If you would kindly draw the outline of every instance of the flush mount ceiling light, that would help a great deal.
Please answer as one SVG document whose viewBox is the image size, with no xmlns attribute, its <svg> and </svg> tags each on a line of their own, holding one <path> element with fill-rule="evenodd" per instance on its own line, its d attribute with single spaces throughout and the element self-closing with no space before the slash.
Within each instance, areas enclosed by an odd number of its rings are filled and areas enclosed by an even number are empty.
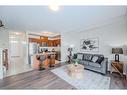
<svg viewBox="0 0 127 95">
<path fill-rule="evenodd" d="M 53 4 L 51 5 L 49 5 L 49 9 L 53 11 L 58 11 L 60 9 L 59 5 Z"/>
</svg>

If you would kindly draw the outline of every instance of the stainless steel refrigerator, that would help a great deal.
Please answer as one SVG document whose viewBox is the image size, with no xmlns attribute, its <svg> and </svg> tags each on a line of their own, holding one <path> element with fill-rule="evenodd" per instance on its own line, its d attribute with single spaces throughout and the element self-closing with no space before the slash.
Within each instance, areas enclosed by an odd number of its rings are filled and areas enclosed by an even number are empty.
<svg viewBox="0 0 127 95">
<path fill-rule="evenodd" d="M 34 60 L 35 53 L 36 55 L 38 52 L 38 44 L 33 42 L 32 42 L 30 43 L 29 44 L 29 64 L 33 64 Z"/>
</svg>

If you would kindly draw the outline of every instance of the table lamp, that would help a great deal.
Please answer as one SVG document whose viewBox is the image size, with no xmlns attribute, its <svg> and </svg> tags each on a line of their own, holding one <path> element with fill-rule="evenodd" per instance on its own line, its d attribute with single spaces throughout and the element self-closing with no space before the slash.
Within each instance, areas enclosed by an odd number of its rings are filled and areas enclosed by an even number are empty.
<svg viewBox="0 0 127 95">
<path fill-rule="evenodd" d="M 69 53 L 68 57 L 68 61 L 70 64 L 72 57 L 72 51 L 73 49 L 72 48 L 68 48 Z"/>
<path fill-rule="evenodd" d="M 115 61 L 118 62 L 119 62 L 119 54 L 123 54 L 123 49 L 121 48 L 112 48 L 112 54 L 115 54 Z"/>
</svg>

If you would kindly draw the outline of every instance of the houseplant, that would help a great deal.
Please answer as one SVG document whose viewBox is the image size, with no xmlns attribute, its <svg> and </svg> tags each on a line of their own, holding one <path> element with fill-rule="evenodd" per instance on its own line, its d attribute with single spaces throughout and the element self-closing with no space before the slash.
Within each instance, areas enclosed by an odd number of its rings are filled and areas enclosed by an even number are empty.
<svg viewBox="0 0 127 95">
<path fill-rule="evenodd" d="M 79 60 L 77 59 L 75 59 L 74 65 L 77 66 L 79 64 Z"/>
</svg>

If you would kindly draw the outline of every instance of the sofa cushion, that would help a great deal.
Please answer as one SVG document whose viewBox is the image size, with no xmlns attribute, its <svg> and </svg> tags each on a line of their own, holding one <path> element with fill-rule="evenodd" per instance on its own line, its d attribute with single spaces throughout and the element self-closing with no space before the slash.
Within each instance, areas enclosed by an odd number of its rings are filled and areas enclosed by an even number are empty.
<svg viewBox="0 0 127 95">
<path fill-rule="evenodd" d="M 101 63 L 104 59 L 104 57 L 103 56 L 99 56 L 97 61 L 96 62 L 100 64 L 101 64 Z"/>
<path fill-rule="evenodd" d="M 77 59 L 82 60 L 83 58 L 83 54 L 81 53 L 77 53 Z"/>
<path fill-rule="evenodd" d="M 104 57 L 104 55 L 100 54 L 95 54 L 92 56 Z"/>
<path fill-rule="evenodd" d="M 92 54 L 84 54 L 83 60 L 86 60 L 91 61 L 93 56 Z"/>
<path fill-rule="evenodd" d="M 92 62 L 94 62 L 94 63 L 98 60 L 98 56 L 93 56 L 92 58 Z"/>
<path fill-rule="evenodd" d="M 92 62 L 89 62 L 89 65 L 95 67 L 100 68 L 102 66 L 100 64 Z"/>
<path fill-rule="evenodd" d="M 81 60 L 80 59 L 80 64 L 87 65 L 89 64 L 89 61 Z"/>
</svg>

